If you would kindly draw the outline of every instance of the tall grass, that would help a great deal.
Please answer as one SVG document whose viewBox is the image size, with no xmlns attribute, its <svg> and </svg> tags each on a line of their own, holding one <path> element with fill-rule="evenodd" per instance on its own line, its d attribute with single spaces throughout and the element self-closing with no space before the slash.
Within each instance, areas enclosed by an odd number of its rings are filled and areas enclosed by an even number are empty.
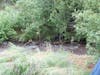
<svg viewBox="0 0 100 75">
<path fill-rule="evenodd" d="M 50 51 L 44 52 L 34 52 L 36 53 L 32 52 L 28 53 L 24 51 L 24 48 L 19 48 L 21 47 L 12 46 L 14 47 L 10 48 L 7 50 L 1 53 L 0 54 L 0 75 L 86 75 L 86 73 L 84 70 L 78 69 L 74 64 L 73 65 L 69 59 L 68 61 L 68 52 L 63 51 L 62 53 L 62 51 L 54 52 Z M 89 73 L 87 74 L 88 75 Z"/>
</svg>

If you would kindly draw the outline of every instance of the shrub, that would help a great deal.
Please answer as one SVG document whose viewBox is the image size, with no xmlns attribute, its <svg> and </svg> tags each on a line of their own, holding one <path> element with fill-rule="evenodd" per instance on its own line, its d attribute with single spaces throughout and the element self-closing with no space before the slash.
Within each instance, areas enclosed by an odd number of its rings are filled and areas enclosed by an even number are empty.
<svg viewBox="0 0 100 75">
<path fill-rule="evenodd" d="M 85 2 L 84 6 L 84 10 L 80 12 L 79 12 L 75 15 L 76 17 L 76 24 L 75 29 L 76 27 L 76 31 L 79 36 L 79 37 L 83 38 L 82 37 L 86 38 L 87 42 L 87 48 L 93 51 L 90 51 L 91 54 L 92 52 L 92 54 L 96 52 L 99 52 L 100 50 L 100 32 L 99 34 L 100 30 L 100 16 L 99 18 L 100 14 L 99 11 L 100 13 L 100 11 L 98 7 L 96 6 L 99 6 L 100 2 L 99 4 L 98 0 L 94 1 L 88 0 L 84 0 L 84 4 Z"/>
<path fill-rule="evenodd" d="M 21 11 L 20 12 L 20 13 L 17 24 L 19 26 L 16 28 L 20 28 L 21 34 L 22 32 L 21 40 L 27 40 L 31 39 L 40 40 L 38 39 L 50 40 L 55 37 L 55 35 L 59 34 L 59 38 L 60 37 L 64 36 L 67 40 L 70 36 L 68 31 L 67 33 L 67 26 L 69 22 L 72 17 L 72 12 L 74 12 L 74 9 L 79 10 L 81 10 L 81 0 L 74 1 L 68 0 L 70 1 L 65 0 L 67 1 L 60 0 L 60 1 L 55 0 L 57 1 L 49 0 L 50 1 L 44 0 L 18 0 L 16 4 Z"/>
<path fill-rule="evenodd" d="M 84 0 L 83 3 L 84 10 L 91 10 L 95 12 L 96 13 L 100 13 L 100 1 L 98 0 Z"/>
<path fill-rule="evenodd" d="M 19 0 L 19 2 L 18 0 L 16 4 L 17 6 L 20 10 L 21 10 L 19 15 L 17 25 L 18 25 L 17 28 L 20 28 L 22 33 L 21 41 L 22 40 L 37 39 L 38 36 L 39 38 L 40 33 L 43 34 L 43 31 L 47 32 L 45 31 L 47 30 L 41 28 L 45 28 L 44 25 L 46 25 L 48 21 L 49 16 L 51 11 L 51 6 L 52 8 L 51 3 L 52 0 L 46 1 L 48 0 L 42 0 L 44 1 L 40 0 Z M 40 36 L 42 37 L 43 35 Z"/>
<path fill-rule="evenodd" d="M 10 7 L 6 7 L 8 8 L 5 8 L 5 10 L 0 12 L 0 42 L 3 42 L 4 41 L 12 38 L 13 39 L 14 35 L 15 37 L 16 32 L 13 28 L 13 26 L 16 20 L 17 13 L 14 9 L 13 11 Z"/>
<path fill-rule="evenodd" d="M 9 22 L 13 22 L 8 25 L 11 26 L 11 29 L 18 34 L 15 37 L 14 35 L 14 39 L 16 39 L 20 41 L 27 41 L 31 39 L 34 40 L 47 40 L 51 41 L 53 39 L 57 36 L 57 37 L 60 41 L 65 40 L 71 40 L 72 35 L 74 37 L 75 33 L 72 34 L 69 30 L 68 26 L 70 25 L 70 22 L 74 22 L 75 17 L 74 19 L 72 15 L 72 14 L 74 11 L 78 11 L 83 10 L 83 4 L 82 6 L 83 1 L 81 0 L 74 0 L 76 1 L 70 0 L 47 0 L 49 1 L 45 0 L 13 0 L 9 1 L 15 4 L 9 5 L 13 7 L 12 10 L 12 11 L 14 11 L 9 13 L 9 18 L 14 18 L 12 19 L 16 21 L 11 21 Z M 9 12 L 5 10 L 5 13 L 7 13 Z M 4 38 L 6 34 L 4 33 L 3 33 L 4 34 L 5 34 L 4 36 L 3 34 Z M 73 23 L 72 28 L 74 24 L 75 23 Z M 4 12 L 1 13 L 4 14 Z M 7 39 L 11 38 L 10 37 L 8 38 Z M 8 18 L 6 17 L 7 20 Z M 6 20 L 4 21 L 7 22 Z M 13 16 L 12 14 L 13 12 Z M 2 17 L 4 17 L 3 15 Z M 3 18 L 2 20 L 4 20 Z M 7 38 L 4 39 L 5 40 Z M 15 13 L 16 12 L 18 13 Z"/>
</svg>

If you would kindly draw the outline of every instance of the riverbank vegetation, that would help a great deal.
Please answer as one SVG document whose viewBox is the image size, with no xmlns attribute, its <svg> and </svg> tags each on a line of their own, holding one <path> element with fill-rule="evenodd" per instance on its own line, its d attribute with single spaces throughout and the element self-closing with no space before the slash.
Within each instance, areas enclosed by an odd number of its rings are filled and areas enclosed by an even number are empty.
<svg viewBox="0 0 100 75">
<path fill-rule="evenodd" d="M 18 45 L 23 44 L 21 47 L 13 45 L 8 48 L 2 52 L 0 52 L 0 70 L 0 75 L 89 75 L 92 68 L 93 68 L 94 64 L 100 55 L 100 0 L 0 0 L 0 45 L 6 45 L 7 48 L 10 42 L 20 44 Z M 61 46 L 59 47 L 65 47 L 67 43 L 71 45 L 70 49 L 64 51 L 63 48 L 58 50 L 57 47 L 55 51 L 51 50 L 48 46 L 50 46 L 52 42 L 54 46 L 55 45 L 60 44 Z M 45 50 L 41 49 L 42 50 L 35 50 L 34 45 L 39 47 L 43 42 L 48 42 L 50 43 Z M 73 53 L 77 50 L 75 49 L 83 50 L 83 49 L 78 49 L 82 47 L 81 46 L 80 42 L 86 46 L 86 50 L 84 46 L 85 51 L 83 51 L 86 55 L 81 55 L 82 51 L 75 53 L 79 53 L 79 55 Z M 30 46 L 30 50 L 26 48 L 26 46 Z M 0 51 L 1 51 L 2 48 L 0 47 Z M 84 52 L 87 51 L 87 54 Z M 38 41 L 37 45 L 36 44 Z"/>
<path fill-rule="evenodd" d="M 40 52 L 38 50 L 37 52 L 33 50 L 30 51 L 25 49 L 26 48 L 15 46 L 14 45 L 9 48 L 9 49 L 4 51 L 0 53 L 0 75 L 80 75 L 78 74 L 83 75 L 89 75 L 93 67 L 94 60 L 94 56 L 86 55 L 76 55 L 70 52 L 64 51 L 61 50 L 56 52 L 50 51 L 49 50 Z"/>
<path fill-rule="evenodd" d="M 30 40 L 37 41 L 61 41 L 59 42 L 81 41 L 81 40 L 85 41 L 88 49 L 92 50 L 92 52 L 89 52 L 93 54 L 94 51 L 99 52 L 100 40 L 99 32 L 100 28 L 99 22 L 100 16 L 99 18 L 100 12 L 100 4 L 99 0 L 93 0 L 95 1 L 89 0 L 50 0 L 11 0 L 1 0 L 1 4 L 0 9 L 1 7 L 0 14 L 0 40 L 1 44 L 3 41 L 13 41 L 26 42 Z"/>
</svg>

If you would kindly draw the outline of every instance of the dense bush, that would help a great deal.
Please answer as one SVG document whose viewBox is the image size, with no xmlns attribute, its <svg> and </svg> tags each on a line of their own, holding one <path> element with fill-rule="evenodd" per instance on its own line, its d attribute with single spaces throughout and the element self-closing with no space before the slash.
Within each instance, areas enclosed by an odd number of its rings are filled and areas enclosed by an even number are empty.
<svg viewBox="0 0 100 75">
<path fill-rule="evenodd" d="M 49 16 L 52 9 L 52 0 L 46 1 L 48 0 L 41 1 L 43 0 L 21 0 L 19 1 L 18 1 L 16 5 L 17 5 L 17 7 L 21 10 L 19 15 L 17 25 L 19 25 L 18 28 L 20 28 L 22 31 L 22 35 L 21 39 L 24 40 L 35 39 L 40 38 L 40 36 L 42 37 L 46 35 L 47 32 L 49 36 L 48 30 L 50 30 L 46 27 L 50 27 L 48 25 L 49 20 Z"/>
<path fill-rule="evenodd" d="M 56 37 L 61 41 L 64 40 L 64 41 L 68 40 L 70 41 L 72 37 L 73 37 L 80 40 L 85 38 L 87 41 L 87 47 L 89 48 L 98 49 L 100 41 L 99 43 L 100 38 L 99 33 L 100 28 L 99 24 L 100 16 L 99 18 L 100 12 L 100 4 L 99 0 L 78 0 L 11 0 L 10 3 L 14 3 L 9 5 L 9 8 L 8 5 L 3 9 L 5 10 L 0 11 L 0 42 L 7 40 L 12 39 L 20 41 L 25 41 L 25 42 L 31 39 L 34 40 L 48 40 L 50 41 Z M 72 22 L 72 28 L 76 23 L 74 33 L 70 32 L 68 28 L 69 27 Z M 74 16 L 72 15 L 74 12 Z M 9 3 L 9 0 L 8 0 L 8 4 Z"/>
<path fill-rule="evenodd" d="M 50 20 L 56 28 L 56 34 L 59 34 L 59 40 L 62 40 L 62 37 L 63 36 L 65 37 L 63 39 L 66 40 L 68 39 L 69 41 L 71 38 L 71 36 L 69 32 L 68 31 L 68 26 L 70 21 L 73 17 L 72 18 L 72 14 L 76 8 L 77 11 L 77 9 L 80 10 L 79 6 L 80 7 L 81 7 L 79 3 L 78 5 L 78 2 L 80 3 L 82 2 L 79 2 L 81 0 L 77 0 L 77 2 L 72 0 L 64 0 L 66 1 L 60 0 L 61 1 L 57 0 L 59 1 L 56 0 L 54 3 L 54 9 L 50 15 Z"/>
<path fill-rule="evenodd" d="M 21 10 L 20 13 L 18 20 L 17 25 L 20 25 L 17 27 L 21 29 L 22 36 L 20 38 L 25 41 L 26 40 L 32 39 L 39 40 L 43 39 L 46 40 L 50 40 L 54 38 L 56 36 L 54 35 L 59 35 L 58 37 L 60 41 L 63 35 L 64 38 L 62 39 L 70 39 L 70 37 L 71 37 L 69 32 L 67 31 L 67 27 L 69 22 L 72 17 L 72 11 L 73 13 L 76 8 L 76 10 L 80 10 L 82 9 L 81 0 L 77 0 L 77 2 L 72 0 L 64 0 L 66 1 L 61 0 L 57 1 L 58 0 L 53 1 L 55 0 L 48 0 L 50 1 L 44 0 L 18 0 L 16 4 L 19 9 Z"/>
<path fill-rule="evenodd" d="M 14 5 L 9 5 L 13 7 L 13 9 L 10 7 L 9 9 L 11 8 L 11 10 L 9 10 L 9 12 L 5 8 L 4 12 L 1 12 L 3 16 L 1 16 L 1 18 L 3 17 L 3 19 L 1 21 L 3 20 L 4 21 L 7 23 L 8 21 L 6 20 L 10 20 L 9 21 L 8 25 L 3 22 L 2 22 L 1 26 L 5 26 L 3 25 L 9 26 L 4 30 L 9 30 L 9 31 L 11 30 L 12 32 L 16 32 L 16 36 L 15 36 L 12 38 L 20 41 L 26 41 L 31 39 L 36 40 L 49 40 L 49 41 L 53 39 L 56 35 L 58 39 L 59 37 L 59 40 L 66 39 L 70 39 L 71 37 L 70 33 L 67 31 L 67 27 L 71 18 L 72 18 L 72 12 L 74 12 L 74 9 L 80 10 L 82 6 L 81 5 L 81 0 L 77 0 L 77 2 L 72 0 L 64 0 L 66 1 L 61 0 L 57 1 L 58 0 L 53 1 L 55 0 L 48 0 L 50 1 L 44 0 L 11 0 L 10 2 L 8 1 L 10 3 L 14 3 Z M 1 42 L 12 37 L 12 33 L 8 33 L 11 35 L 5 34 L 3 31 L 1 38 L 2 41 Z M 4 13 L 6 13 L 9 15 L 4 15 Z M 18 12 L 17 14 L 14 12 Z M 1 29 L 3 29 L 2 27 Z"/>
<path fill-rule="evenodd" d="M 82 12 L 77 12 L 77 14 L 75 14 L 76 18 L 76 26 L 75 26 L 77 34 L 78 34 L 81 39 L 83 37 L 86 38 L 87 42 L 87 48 L 93 51 L 94 54 L 96 52 L 94 51 L 99 52 L 100 52 L 100 4 L 99 0 L 93 0 L 95 1 L 89 0 L 84 0 L 84 4 L 83 2 L 84 6 L 84 10 L 80 11 Z"/>
<path fill-rule="evenodd" d="M 100 1 L 98 0 L 84 0 L 83 3 L 84 10 L 91 10 L 95 12 L 96 13 L 100 13 Z"/>
<path fill-rule="evenodd" d="M 13 39 L 14 35 L 15 37 L 16 32 L 13 28 L 13 26 L 16 20 L 17 13 L 14 9 L 13 11 L 10 7 L 6 7 L 8 8 L 5 8 L 5 11 L 1 11 L 0 14 L 0 42 L 4 41 L 8 39 Z"/>
</svg>

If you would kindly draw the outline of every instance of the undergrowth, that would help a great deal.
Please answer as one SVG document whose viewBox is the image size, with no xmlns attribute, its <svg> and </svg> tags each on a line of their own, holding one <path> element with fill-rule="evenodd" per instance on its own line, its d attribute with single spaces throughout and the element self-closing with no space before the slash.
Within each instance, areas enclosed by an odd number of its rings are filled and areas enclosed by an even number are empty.
<svg viewBox="0 0 100 75">
<path fill-rule="evenodd" d="M 72 63 L 72 61 L 68 59 L 68 57 L 70 53 L 68 52 L 62 51 L 54 52 L 50 51 L 44 52 L 37 52 L 31 51 L 29 54 L 29 52 L 27 53 L 24 48 L 14 46 L 5 51 L 0 53 L 0 75 L 89 75 L 89 72 L 82 69 L 79 69 L 76 65 Z"/>
</svg>

